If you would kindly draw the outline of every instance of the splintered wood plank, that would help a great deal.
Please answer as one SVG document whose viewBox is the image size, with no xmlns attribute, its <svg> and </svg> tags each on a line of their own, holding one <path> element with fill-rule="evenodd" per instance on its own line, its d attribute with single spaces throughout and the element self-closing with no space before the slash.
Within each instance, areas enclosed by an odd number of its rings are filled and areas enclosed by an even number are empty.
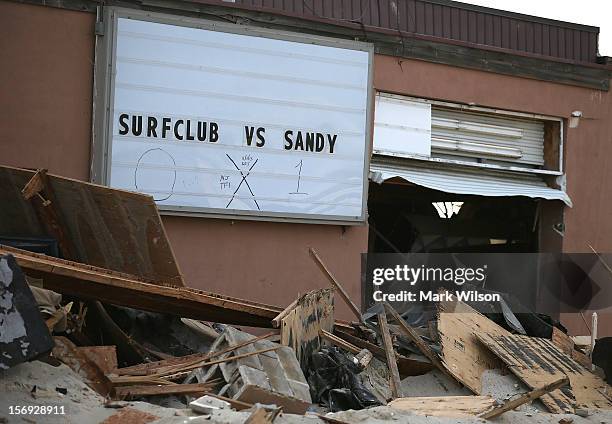
<svg viewBox="0 0 612 424">
<path fill-rule="evenodd" d="M 38 237 L 49 234 L 49 224 L 61 223 L 60 227 L 55 229 L 55 236 L 59 236 L 63 251 L 69 246 L 69 252 L 63 252 L 67 257 L 116 271 L 137 275 L 155 284 L 185 285 L 154 200 L 151 196 L 107 187 L 49 174 L 44 171 L 38 172 L 5 166 L 0 167 L 0 234 L 18 234 L 22 237 Z M 34 205 L 38 205 L 38 215 Z"/>
<path fill-rule="evenodd" d="M 382 312 L 377 315 L 379 328 L 384 348 L 386 353 L 387 363 L 390 373 L 390 387 L 393 398 L 398 398 L 402 396 L 401 391 L 401 383 L 395 353 L 390 335 L 385 313 Z"/>
<path fill-rule="evenodd" d="M 389 407 L 400 410 L 409 411 L 419 415 L 449 417 L 455 418 L 470 417 L 483 413 L 495 405 L 495 399 L 489 396 L 442 396 L 440 397 L 420 397 L 398 398 L 388 403 Z"/>
<path fill-rule="evenodd" d="M 298 360 L 302 365 L 306 364 L 312 354 L 320 349 L 321 343 L 320 329 L 332 332 L 334 324 L 334 301 L 332 289 L 322 289 L 309 292 L 299 298 L 296 303 L 294 308 L 283 316 L 280 321 L 281 339 L 281 344 L 293 348 Z"/>
<path fill-rule="evenodd" d="M 543 386 L 566 376 L 569 378 L 571 388 L 564 388 L 553 391 L 541 397 L 542 401 L 551 412 L 559 413 L 564 412 L 573 412 L 574 407 L 589 408 L 612 409 L 612 388 L 605 383 L 601 378 L 589 371 L 569 356 L 561 351 L 551 340 L 540 338 L 517 335 L 494 336 L 480 333 L 477 338 L 501 359 L 515 375 L 533 389 Z"/>
<path fill-rule="evenodd" d="M 248 301 L 189 288 L 164 286 L 145 282 L 136 277 L 102 268 L 25 251 L 0 245 L 0 254 L 12 254 L 21 268 L 43 274 L 44 288 L 85 299 L 93 299 L 108 303 L 156 312 L 172 314 L 183 317 L 222 323 L 260 327 L 270 327 L 272 320 L 281 309 Z"/>
<path fill-rule="evenodd" d="M 476 394 L 482 394 L 481 379 L 482 373 L 487 370 L 504 368 L 503 362 L 481 344 L 476 337 L 475 333 L 482 333 L 500 335 L 509 335 L 510 333 L 469 306 L 461 302 L 440 302 L 438 316 L 438 330 L 440 338 L 442 364 L 455 378 Z"/>
</svg>

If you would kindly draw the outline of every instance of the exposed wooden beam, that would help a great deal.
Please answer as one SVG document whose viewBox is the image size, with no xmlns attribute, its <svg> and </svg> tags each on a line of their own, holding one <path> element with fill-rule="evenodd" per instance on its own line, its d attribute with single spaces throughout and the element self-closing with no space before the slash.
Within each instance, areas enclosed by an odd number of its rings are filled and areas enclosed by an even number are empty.
<svg viewBox="0 0 612 424">
<path fill-rule="evenodd" d="M 245 325 L 269 328 L 274 317 L 280 312 L 280 308 L 264 306 L 247 301 L 188 288 L 164 286 L 142 282 L 135 277 L 101 268 L 33 253 L 0 245 L 0 254 L 12 254 L 21 268 L 27 271 L 32 271 L 43 275 L 45 288 L 85 299 L 92 299 L 113 304 L 162 313 L 166 313 L 188 318 L 238 325 Z"/>
</svg>

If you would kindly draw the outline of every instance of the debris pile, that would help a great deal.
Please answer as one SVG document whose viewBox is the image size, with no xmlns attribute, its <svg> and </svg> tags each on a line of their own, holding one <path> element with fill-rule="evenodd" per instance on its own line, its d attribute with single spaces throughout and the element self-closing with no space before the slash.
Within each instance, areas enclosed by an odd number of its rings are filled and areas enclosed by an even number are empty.
<svg viewBox="0 0 612 424">
<path fill-rule="evenodd" d="M 587 342 L 571 338 L 554 326 L 550 338 L 527 335 L 515 316 L 508 318 L 512 325 L 502 325 L 462 302 L 439 302 L 436 316 L 424 327 L 412 327 L 391 304 L 380 304 L 364 316 L 313 248 L 310 253 L 331 287 L 305 293 L 285 308 L 186 288 L 152 198 L 35 172 L 0 166 L 0 186 L 10 203 L 0 213 L 1 224 L 11 217 L 28 215 L 12 245 L 0 245 L 0 399 L 0 423 L 9 405 L 66 405 L 68 421 L 83 422 L 84 410 L 91 409 L 95 422 L 177 422 L 194 421 L 242 423 L 327 422 L 333 423 L 401 421 L 412 422 L 480 422 L 498 417 L 507 422 L 523 422 L 535 415 L 541 423 L 578 422 L 586 417 L 605 422 L 612 421 L 612 390 L 594 370 Z M 336 296 L 347 304 L 356 317 L 354 322 L 339 321 L 333 316 Z M 27 239 L 43 234 L 50 240 L 48 245 L 35 244 Z M 80 200 L 85 206 L 77 211 L 70 207 Z M 113 219 L 104 210 L 113 208 Z"/>
</svg>

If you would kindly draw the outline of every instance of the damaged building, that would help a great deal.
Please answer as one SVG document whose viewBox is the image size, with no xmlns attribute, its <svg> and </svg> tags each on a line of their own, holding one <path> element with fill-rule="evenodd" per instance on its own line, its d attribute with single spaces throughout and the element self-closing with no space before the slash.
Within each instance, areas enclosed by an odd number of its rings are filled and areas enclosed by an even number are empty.
<svg viewBox="0 0 612 424">
<path fill-rule="evenodd" d="M 154 195 L 184 278 L 194 287 L 273 304 L 283 304 L 321 283 L 305 252 L 313 246 L 335 259 L 330 266 L 347 285 L 346 289 L 359 305 L 367 306 L 370 287 L 361 287 L 360 254 L 366 252 L 585 252 L 609 250 L 605 170 L 610 128 L 609 61 L 597 54 L 598 28 L 450 2 L 406 1 L 382 3 L 375 8 L 329 2 L 208 2 L 122 3 L 119 9 L 111 3 L 65 2 L 60 5 L 2 2 L 2 20 L 10 62 L 1 72 L 5 103 L 2 164 L 33 169 L 44 168 L 55 174 Z M 213 154 L 207 163 L 197 161 L 197 122 L 208 123 L 199 131 Z M 574 335 L 589 332 L 580 316 L 566 316 L 562 320 Z M 144 116 L 140 136 L 132 136 L 126 117 Z M 610 335 L 609 313 L 599 317 L 600 335 Z M 287 51 L 305 40 L 321 46 L 300 52 Z M 2 237 L 28 236 L 8 227 Z M 221 151 L 226 142 L 249 148 Z M 307 134 L 322 134 L 321 142 L 315 137 L 309 152 Z M 303 134 L 304 148 L 297 149 L 297 134 Z M 184 138 L 190 122 L 193 144 Z M 265 37 L 284 40 L 271 46 Z M 201 106 L 193 104 L 202 98 L 212 100 Z M 310 65 L 307 57 L 322 56 Z"/>
<path fill-rule="evenodd" d="M 504 264 L 513 286 L 502 286 L 480 268 L 482 286 L 506 295 L 485 295 L 490 310 L 477 309 L 469 297 L 454 299 L 445 292 L 427 294 L 432 310 L 416 310 L 416 317 L 376 296 L 377 287 L 366 278 L 365 254 L 593 254 L 588 265 L 609 280 L 612 229 L 608 157 L 612 154 L 612 61 L 598 52 L 599 28 L 444 0 L 318 1 L 192 0 L 180 1 L 0 0 L 2 51 L 7 60 L 0 69 L 1 110 L 0 173 L 0 390 L 10 402 L 49 397 L 58 412 L 63 399 L 71 399 L 75 422 L 86 420 L 80 401 L 94 412 L 96 422 L 145 422 L 211 416 L 221 422 L 334 423 L 434 417 L 471 422 L 503 416 L 508 424 L 536 414 L 541 423 L 607 422 L 612 408 L 609 339 L 612 334 L 612 296 L 607 308 L 557 309 L 547 317 L 514 306 L 527 298 L 529 306 L 555 303 L 539 273 L 546 265 L 541 256 Z M 603 305 L 612 289 L 595 292 Z M 21 373 L 38 375 L 26 383 Z"/>
</svg>

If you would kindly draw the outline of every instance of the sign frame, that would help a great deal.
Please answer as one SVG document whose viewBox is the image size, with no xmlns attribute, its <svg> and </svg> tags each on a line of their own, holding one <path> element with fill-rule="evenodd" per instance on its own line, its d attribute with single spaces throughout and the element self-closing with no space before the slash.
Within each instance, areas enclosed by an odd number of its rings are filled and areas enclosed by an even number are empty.
<svg viewBox="0 0 612 424">
<path fill-rule="evenodd" d="M 373 84 L 373 71 L 374 45 L 370 43 L 291 32 L 231 23 L 116 7 L 104 8 L 103 34 L 98 33 L 96 38 L 93 101 L 93 128 L 90 177 L 91 182 L 108 186 L 110 182 L 112 153 L 113 113 L 116 68 L 115 55 L 117 48 L 117 28 L 119 18 L 124 18 L 164 24 L 243 35 L 363 51 L 368 52 L 368 81 L 364 131 L 365 137 L 363 168 L 363 181 L 361 214 L 357 216 L 325 215 L 261 211 L 233 210 L 229 213 L 224 209 L 184 206 L 157 205 L 161 214 L 170 215 L 266 221 L 346 225 L 364 225 L 367 221 L 367 207 L 370 159 L 372 154 L 374 89 Z"/>
</svg>

